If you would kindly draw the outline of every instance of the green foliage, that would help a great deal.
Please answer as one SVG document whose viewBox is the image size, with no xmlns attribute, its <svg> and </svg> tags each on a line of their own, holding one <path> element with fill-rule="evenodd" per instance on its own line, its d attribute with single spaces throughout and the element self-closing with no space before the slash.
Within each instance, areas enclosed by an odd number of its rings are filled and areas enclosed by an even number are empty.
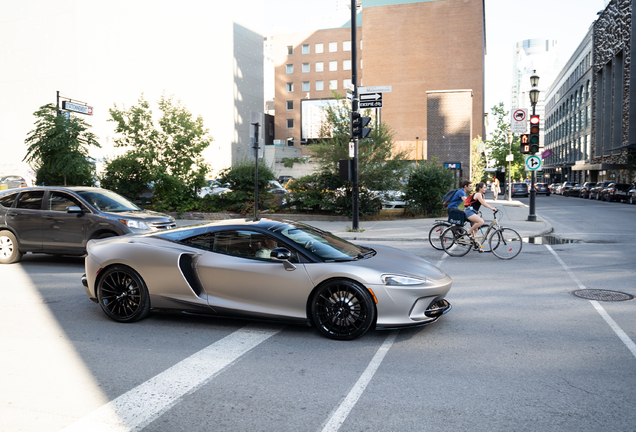
<svg viewBox="0 0 636 432">
<path fill-rule="evenodd" d="M 415 168 L 411 170 L 405 190 L 405 199 L 407 202 L 407 209 L 413 213 L 418 215 L 431 216 L 437 216 L 444 213 L 444 208 L 442 204 L 442 199 L 445 193 L 453 187 L 453 173 L 448 169 L 444 168 L 442 164 L 438 162 L 437 158 L 433 158 L 432 160 L 424 161 Z"/>
<path fill-rule="evenodd" d="M 285 167 L 289 168 L 293 168 L 294 163 L 303 163 L 307 162 L 307 159 L 303 158 L 299 158 L 295 157 L 296 158 L 289 158 L 285 157 L 281 159 Z"/>
<path fill-rule="evenodd" d="M 202 152 L 213 140 L 204 126 L 202 117 L 193 118 L 192 114 L 179 102 L 170 97 L 162 96 L 158 102 L 161 115 L 157 121 L 158 129 L 155 125 L 149 103 L 143 99 L 143 94 L 137 104 L 127 109 L 110 108 L 111 121 L 116 124 L 115 131 L 118 135 L 115 140 L 115 146 L 129 149 L 124 155 L 114 159 L 106 165 L 105 181 L 116 186 L 115 190 L 124 194 L 125 189 L 138 192 L 149 187 L 149 183 L 154 183 L 154 197 L 157 201 L 155 208 L 161 211 L 188 211 L 196 205 L 196 191 L 205 185 L 205 175 L 209 168 L 204 162 Z M 133 186 L 124 186 L 127 177 L 119 172 L 130 173 L 134 170 L 138 170 L 138 175 L 127 179 L 138 183 Z"/>
<path fill-rule="evenodd" d="M 511 146 L 508 142 L 508 133 L 510 130 L 510 119 L 509 112 L 505 110 L 502 102 L 492 107 L 491 112 L 497 119 L 497 127 L 491 135 L 490 139 L 486 143 L 486 147 L 490 155 L 490 159 L 495 160 L 495 166 L 508 169 L 508 163 L 506 159 L 510 149 L 515 159 L 511 162 L 511 168 L 512 178 L 525 178 L 525 156 L 520 153 L 520 145 L 519 136 L 513 136 L 513 140 Z"/>
<path fill-rule="evenodd" d="M 219 182 L 223 184 L 229 184 L 230 191 L 219 195 L 210 195 L 206 196 L 202 205 L 205 209 L 214 209 L 214 211 L 220 211 L 235 212 L 243 214 L 248 214 L 253 212 L 254 208 L 254 190 L 255 164 L 253 161 L 243 160 L 229 168 L 222 170 L 218 177 Z M 258 166 L 258 184 L 259 210 L 273 207 L 278 205 L 273 195 L 267 191 L 270 189 L 269 181 L 276 179 L 273 170 L 260 159 Z"/>
<path fill-rule="evenodd" d="M 484 154 L 485 150 L 485 146 L 480 136 L 473 139 L 471 143 L 471 177 L 470 181 L 475 185 L 476 185 L 480 182 L 485 180 L 485 159 Z"/>
<path fill-rule="evenodd" d="M 37 118 L 34 129 L 29 133 L 25 143 L 28 147 L 24 160 L 32 166 L 37 172 L 36 183 L 50 185 L 93 185 L 95 177 L 95 165 L 88 155 L 90 146 L 100 147 L 95 135 L 87 130 L 91 127 L 82 119 L 75 116 L 66 117 L 62 115 L 57 116 L 57 107 L 51 103 L 42 106 L 34 114 Z"/>
<path fill-rule="evenodd" d="M 132 151 L 122 156 L 111 161 L 108 165 L 105 173 L 101 179 L 101 187 L 116 191 L 125 197 L 133 201 L 139 198 L 143 192 L 147 190 L 152 180 L 152 177 L 149 171 L 144 168 L 144 158 Z"/>
</svg>

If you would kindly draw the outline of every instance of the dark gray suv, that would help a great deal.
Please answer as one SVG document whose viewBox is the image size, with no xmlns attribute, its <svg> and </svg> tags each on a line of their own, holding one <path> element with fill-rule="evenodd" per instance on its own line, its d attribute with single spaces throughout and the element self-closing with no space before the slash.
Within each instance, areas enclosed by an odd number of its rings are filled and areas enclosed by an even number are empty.
<svg viewBox="0 0 636 432">
<path fill-rule="evenodd" d="M 162 213 L 147 211 L 140 208 L 125 198 L 109 190 L 89 187 L 33 187 L 0 192 L 0 263 L 4 264 L 18 262 L 25 252 L 73 255 L 85 255 L 87 241 L 132 233 L 141 233 L 176 228 L 175 219 Z"/>
</svg>

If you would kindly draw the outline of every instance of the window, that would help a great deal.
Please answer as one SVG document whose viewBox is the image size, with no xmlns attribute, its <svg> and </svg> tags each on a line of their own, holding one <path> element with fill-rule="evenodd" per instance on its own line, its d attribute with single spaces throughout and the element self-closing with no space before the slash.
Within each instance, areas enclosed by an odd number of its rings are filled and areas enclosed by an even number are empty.
<svg viewBox="0 0 636 432">
<path fill-rule="evenodd" d="M 316 91 L 320 91 L 324 90 L 324 82 L 321 80 L 317 81 L 316 82 L 315 89 Z"/>
<path fill-rule="evenodd" d="M 351 60 L 344 60 L 343 63 L 343 70 L 351 70 Z"/>
<path fill-rule="evenodd" d="M 337 64 L 339 63 L 336 61 L 330 61 L 329 64 L 329 71 L 337 71 L 338 69 Z"/>
<path fill-rule="evenodd" d="M 286 101 L 286 108 L 289 112 L 290 111 L 294 109 L 294 101 Z"/>
<path fill-rule="evenodd" d="M 322 43 L 317 43 L 319 44 L 315 44 L 315 53 L 322 53 L 324 52 L 324 48 Z"/>
<path fill-rule="evenodd" d="M 294 120 L 292 119 L 287 119 L 286 122 L 286 128 L 289 129 L 293 129 L 294 127 Z"/>
<path fill-rule="evenodd" d="M 308 44 L 303 44 L 302 47 L 302 54 L 310 54 L 310 45 Z"/>
<path fill-rule="evenodd" d="M 293 74 L 294 72 L 294 68 L 293 64 L 287 64 L 286 67 L 286 74 Z"/>
<path fill-rule="evenodd" d="M 315 72 L 323 72 L 324 70 L 324 63 L 322 62 L 316 62 L 315 67 Z"/>
<path fill-rule="evenodd" d="M 330 80 L 329 83 L 330 86 L 328 87 L 332 90 L 336 90 L 338 89 L 337 80 Z"/>
<path fill-rule="evenodd" d="M 17 193 L 7 195 L 3 196 L 0 200 L 0 206 L 7 208 L 9 208 L 12 206 L 13 202 L 17 196 Z"/>
<path fill-rule="evenodd" d="M 284 247 L 293 251 L 289 262 L 298 263 L 298 257 L 292 248 L 274 238 L 262 233 L 249 230 L 232 230 L 216 233 L 213 248 L 214 252 L 220 253 L 242 258 L 255 259 L 262 259 L 269 260 L 269 255 L 273 249 L 280 247 Z"/>
<path fill-rule="evenodd" d="M 344 41 L 343 44 L 343 51 L 351 51 L 351 41 Z"/>
<path fill-rule="evenodd" d="M 293 55 L 293 46 L 287 46 L 287 54 L 289 55 Z"/>
<path fill-rule="evenodd" d="M 58 192 L 51 192 L 50 196 L 48 201 L 47 210 L 53 211 L 66 212 L 66 208 L 72 206 L 82 207 L 78 200 L 64 193 Z"/>
<path fill-rule="evenodd" d="M 310 91 L 310 82 L 302 82 L 302 91 Z"/>
<path fill-rule="evenodd" d="M 350 89 L 352 87 L 352 83 L 351 79 L 344 79 L 343 82 L 343 88 L 348 89 Z"/>
<path fill-rule="evenodd" d="M 15 205 L 15 208 L 40 210 L 42 202 L 44 191 L 34 191 L 30 192 L 25 192 L 20 195 Z"/>
<path fill-rule="evenodd" d="M 310 71 L 310 64 L 308 63 L 303 63 L 302 66 L 302 73 L 309 73 Z"/>
<path fill-rule="evenodd" d="M 286 83 L 286 91 L 288 92 L 292 92 L 294 91 L 293 87 L 293 83 Z"/>
<path fill-rule="evenodd" d="M 329 52 L 337 52 L 337 42 L 330 42 L 329 45 Z"/>
</svg>

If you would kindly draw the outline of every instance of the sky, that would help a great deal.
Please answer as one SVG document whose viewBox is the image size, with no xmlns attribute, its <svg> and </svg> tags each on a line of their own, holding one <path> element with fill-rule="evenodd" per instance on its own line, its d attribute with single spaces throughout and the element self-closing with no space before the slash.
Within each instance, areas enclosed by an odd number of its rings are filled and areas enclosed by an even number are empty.
<svg viewBox="0 0 636 432">
<path fill-rule="evenodd" d="M 560 60 L 564 65 L 580 43 L 599 12 L 605 8 L 605 0 L 485 0 L 486 14 L 486 40 L 487 50 L 485 72 L 485 105 L 487 111 L 500 102 L 504 102 L 506 109 L 510 109 L 510 89 L 512 78 L 513 47 L 516 42 L 532 38 L 556 39 L 560 50 Z M 316 24 L 338 23 L 347 21 L 350 13 L 346 7 L 350 2 L 346 0 L 326 0 L 319 2 L 312 0 L 275 0 L 268 2 L 266 14 L 266 33 L 273 34 L 299 31 L 309 28 L 317 28 Z"/>
</svg>

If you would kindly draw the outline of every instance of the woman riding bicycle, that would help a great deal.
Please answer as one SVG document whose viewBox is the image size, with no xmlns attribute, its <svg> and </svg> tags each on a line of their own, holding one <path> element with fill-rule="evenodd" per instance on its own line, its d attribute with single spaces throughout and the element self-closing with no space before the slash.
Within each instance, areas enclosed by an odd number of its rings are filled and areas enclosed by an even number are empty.
<svg viewBox="0 0 636 432">
<path fill-rule="evenodd" d="M 482 205 L 494 211 L 498 210 L 485 202 L 484 195 L 487 188 L 486 183 L 480 182 L 477 186 L 475 193 L 469 197 L 466 198 L 464 202 L 465 206 L 465 213 L 466 217 L 472 224 L 471 228 L 467 230 L 467 234 L 472 237 L 474 237 L 474 233 L 484 224 L 484 220 L 480 217 L 478 212 Z"/>
</svg>

